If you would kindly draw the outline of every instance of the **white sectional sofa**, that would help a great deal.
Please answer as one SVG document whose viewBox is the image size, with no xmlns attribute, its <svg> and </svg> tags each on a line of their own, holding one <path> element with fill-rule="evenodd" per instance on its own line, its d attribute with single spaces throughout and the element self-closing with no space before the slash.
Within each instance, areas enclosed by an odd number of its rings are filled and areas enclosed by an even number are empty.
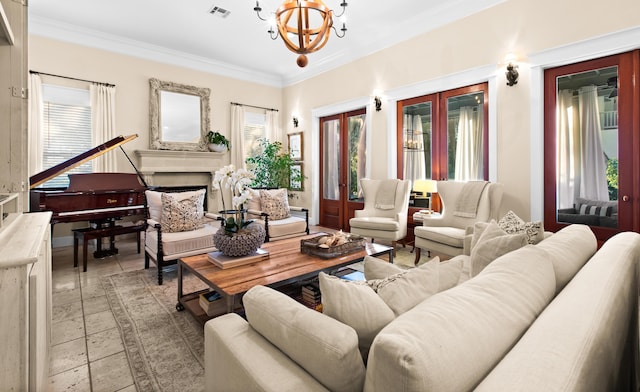
<svg viewBox="0 0 640 392">
<path fill-rule="evenodd" d="M 389 323 L 375 338 L 365 362 L 358 353 L 358 338 L 354 329 L 318 312 L 308 309 L 276 291 L 263 287 L 250 290 L 244 300 L 248 321 L 233 313 L 209 321 L 205 326 L 206 391 L 468 391 L 591 391 L 638 390 L 638 261 L 640 257 L 640 233 L 621 233 L 610 239 L 596 253 L 596 240 L 587 226 L 572 225 L 534 245 L 528 245 L 498 258 L 476 276 L 454 287 L 431 296 Z"/>
</svg>

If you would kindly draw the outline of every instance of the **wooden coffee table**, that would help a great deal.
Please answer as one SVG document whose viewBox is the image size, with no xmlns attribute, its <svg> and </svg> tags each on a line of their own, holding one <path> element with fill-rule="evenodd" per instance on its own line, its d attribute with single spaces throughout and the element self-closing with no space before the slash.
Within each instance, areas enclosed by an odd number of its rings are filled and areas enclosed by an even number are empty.
<svg viewBox="0 0 640 392">
<path fill-rule="evenodd" d="M 192 273 L 223 297 L 225 307 L 221 309 L 221 313 L 234 311 L 236 297 L 244 293 L 254 286 L 261 285 L 275 287 L 310 278 L 315 276 L 322 271 L 327 271 L 346 266 L 362 260 L 368 255 L 377 256 L 388 254 L 389 261 L 393 262 L 393 248 L 385 245 L 374 243 L 367 243 L 364 250 L 350 253 L 340 257 L 325 259 L 305 254 L 300 251 L 300 239 L 311 238 L 321 234 L 313 234 L 308 236 L 292 238 L 263 244 L 262 248 L 269 251 L 269 259 L 250 264 L 226 269 L 221 269 L 209 261 L 207 254 L 192 256 L 179 259 L 178 264 L 178 302 L 175 308 L 180 311 L 186 309 L 203 322 L 210 318 L 199 305 L 199 295 L 209 290 L 205 290 L 183 294 L 183 273 L 185 269 Z"/>
</svg>

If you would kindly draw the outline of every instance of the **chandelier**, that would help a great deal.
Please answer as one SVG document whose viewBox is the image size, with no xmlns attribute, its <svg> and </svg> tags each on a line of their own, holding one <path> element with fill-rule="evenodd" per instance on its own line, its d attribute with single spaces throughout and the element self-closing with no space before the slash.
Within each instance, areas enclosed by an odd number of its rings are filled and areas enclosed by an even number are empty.
<svg viewBox="0 0 640 392">
<path fill-rule="evenodd" d="M 305 67 L 308 62 L 306 54 L 316 52 L 326 44 L 330 35 L 329 29 L 333 29 L 336 35 L 340 38 L 344 37 L 347 30 L 346 25 L 343 21 L 340 34 L 333 25 L 335 17 L 340 17 L 344 14 L 348 4 L 344 0 L 340 5 L 343 11 L 338 15 L 334 15 L 334 12 L 327 7 L 322 0 L 307 1 L 295 0 L 284 0 L 274 14 L 275 20 L 271 21 L 260 16 L 262 9 L 257 0 L 254 9 L 259 19 L 271 22 L 268 32 L 273 40 L 281 37 L 286 47 L 293 52 L 298 53 L 297 63 L 299 67 Z M 274 29 L 274 25 L 278 27 L 276 32 Z"/>
</svg>

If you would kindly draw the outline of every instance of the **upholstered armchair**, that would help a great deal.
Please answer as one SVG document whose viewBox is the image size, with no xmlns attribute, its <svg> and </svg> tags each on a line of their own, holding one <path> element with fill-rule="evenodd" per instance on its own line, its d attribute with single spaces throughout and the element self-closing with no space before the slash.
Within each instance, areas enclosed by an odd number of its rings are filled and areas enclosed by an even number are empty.
<svg viewBox="0 0 640 392">
<path fill-rule="evenodd" d="M 467 227 L 473 226 L 475 222 L 487 222 L 493 219 L 498 219 L 498 212 L 503 194 L 503 184 L 478 181 L 465 182 L 449 181 L 438 181 L 437 188 L 442 204 L 441 215 L 423 220 L 423 225 L 414 229 L 416 250 L 415 263 L 419 261 L 422 249 L 450 256 L 455 256 L 463 254 L 464 244 Z"/>
<path fill-rule="evenodd" d="M 355 216 L 349 222 L 351 233 L 358 234 L 365 237 L 369 237 L 373 240 L 380 239 L 391 241 L 395 251 L 396 242 L 406 236 L 407 230 L 407 217 L 411 186 L 411 180 L 383 180 L 361 179 L 361 185 L 364 196 L 364 209 L 355 211 Z"/>
<path fill-rule="evenodd" d="M 163 284 L 163 267 L 177 263 L 179 258 L 215 251 L 213 236 L 218 231 L 217 215 L 204 212 L 205 189 L 196 191 L 182 192 L 168 192 L 146 191 L 145 193 L 148 209 L 148 215 L 145 242 L 145 269 L 149 268 L 151 259 L 157 266 L 157 276 L 159 285 Z"/>
<path fill-rule="evenodd" d="M 248 202 L 247 215 L 249 219 L 254 219 L 256 223 L 264 225 L 266 233 L 265 242 L 273 241 L 283 239 L 309 234 L 309 222 L 308 209 L 289 205 L 287 189 L 282 188 L 278 189 L 251 189 L 252 197 Z"/>
</svg>

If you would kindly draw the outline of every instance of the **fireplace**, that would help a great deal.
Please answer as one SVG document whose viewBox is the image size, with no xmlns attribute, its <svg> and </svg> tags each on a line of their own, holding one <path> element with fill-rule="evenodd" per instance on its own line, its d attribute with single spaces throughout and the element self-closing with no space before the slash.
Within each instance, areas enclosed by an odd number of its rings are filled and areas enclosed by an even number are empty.
<svg viewBox="0 0 640 392">
<path fill-rule="evenodd" d="M 220 210 L 218 192 L 211 187 L 212 181 L 215 172 L 224 165 L 225 153 L 159 150 L 134 150 L 138 160 L 138 168 L 149 187 L 206 187 L 207 191 L 206 209 L 211 212 L 216 212 Z"/>
</svg>

